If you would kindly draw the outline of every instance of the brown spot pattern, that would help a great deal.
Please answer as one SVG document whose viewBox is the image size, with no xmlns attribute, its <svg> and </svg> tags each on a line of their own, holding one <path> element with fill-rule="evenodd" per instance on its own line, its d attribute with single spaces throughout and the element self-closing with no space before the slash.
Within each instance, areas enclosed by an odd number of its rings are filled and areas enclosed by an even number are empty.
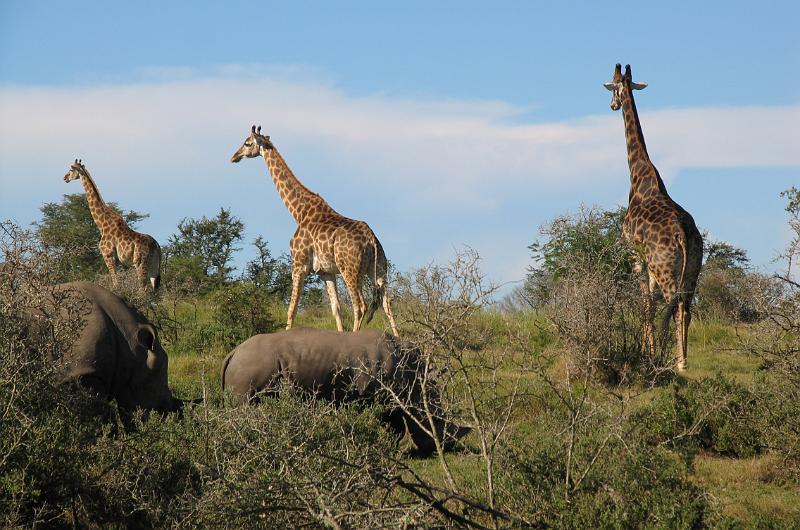
<svg viewBox="0 0 800 530">
<path fill-rule="evenodd" d="M 655 347 L 654 318 L 654 296 L 660 291 L 668 305 L 662 327 L 664 334 L 670 318 L 674 318 L 676 324 L 677 352 L 677 370 L 685 370 L 688 331 L 694 294 L 702 261 L 703 241 L 691 215 L 671 199 L 657 170 L 648 156 L 632 92 L 630 70 L 628 66 L 623 77 L 618 64 L 614 74 L 613 83 L 621 82 L 624 86 L 621 99 L 631 180 L 628 209 L 623 225 L 623 235 L 637 250 L 635 257 L 637 263 L 635 268 L 640 271 L 640 285 L 645 302 L 646 316 L 644 330 L 645 342 L 652 351 Z"/>
<path fill-rule="evenodd" d="M 352 300 L 354 317 L 353 331 L 359 330 L 366 317 L 370 317 L 377 303 L 382 303 L 394 334 L 398 332 L 386 292 L 388 265 L 382 246 L 372 230 L 365 222 L 344 217 L 331 208 L 324 199 L 304 186 L 294 175 L 279 152 L 270 141 L 269 147 L 261 152 L 280 196 L 290 213 L 296 221 L 298 227 L 290 241 L 290 251 L 292 259 L 292 292 L 287 317 L 287 330 L 292 327 L 303 282 L 312 270 L 325 280 L 331 303 L 331 309 L 339 330 L 343 330 L 335 281 L 335 275 L 341 274 Z M 362 293 L 363 280 L 366 275 L 373 280 L 373 307 L 368 308 Z"/>
<path fill-rule="evenodd" d="M 81 165 L 72 167 L 71 171 L 76 171 L 85 189 L 87 202 L 94 221 L 100 232 L 101 238 L 98 247 L 115 285 L 118 284 L 117 269 L 120 264 L 134 265 L 141 283 L 146 286 L 150 278 L 157 278 L 160 274 L 160 267 L 161 255 L 160 247 L 154 238 L 149 235 L 136 232 L 129 227 L 122 217 L 107 205 L 100 195 L 96 185 L 85 167 Z"/>
</svg>

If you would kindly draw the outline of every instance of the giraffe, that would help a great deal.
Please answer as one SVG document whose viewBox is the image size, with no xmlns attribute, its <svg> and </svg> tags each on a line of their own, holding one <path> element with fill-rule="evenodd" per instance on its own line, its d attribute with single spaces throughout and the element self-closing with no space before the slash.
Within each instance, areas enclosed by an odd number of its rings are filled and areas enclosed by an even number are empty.
<svg viewBox="0 0 800 530">
<path fill-rule="evenodd" d="M 668 305 L 662 322 L 661 337 L 666 338 L 670 318 L 674 318 L 676 326 L 677 356 L 676 367 L 679 372 L 686 370 L 688 329 L 691 319 L 691 307 L 703 256 L 703 241 L 692 216 L 670 197 L 656 167 L 652 163 L 648 155 L 632 91 L 645 89 L 646 84 L 632 82 L 631 67 L 626 64 L 625 75 L 621 71 L 621 65 L 617 63 L 611 82 L 603 84 L 612 94 L 611 109 L 615 111 L 622 109 L 631 182 L 628 208 L 623 224 L 623 237 L 631 243 L 634 253 L 634 270 L 640 275 L 639 282 L 645 306 L 644 340 L 651 353 L 655 351 L 654 320 L 654 296 L 659 289 Z"/>
<path fill-rule="evenodd" d="M 105 203 L 100 194 L 94 181 L 81 160 L 76 159 L 64 177 L 66 183 L 80 178 L 84 187 L 91 215 L 100 232 L 101 237 L 99 245 L 100 252 L 111 275 L 114 285 L 118 285 L 117 268 L 118 263 L 131 264 L 135 267 L 141 283 L 146 284 L 148 278 L 154 291 L 160 286 L 160 277 L 161 249 L 156 240 L 149 235 L 139 233 L 131 229 L 120 215 Z"/>
<path fill-rule="evenodd" d="M 371 228 L 363 221 L 346 218 L 334 210 L 323 198 L 306 187 L 298 180 L 268 136 L 261 134 L 261 128 L 253 125 L 249 136 L 231 158 L 231 162 L 237 163 L 243 158 L 263 157 L 281 198 L 297 224 L 297 228 L 290 242 L 290 252 L 292 260 L 292 292 L 288 310 L 286 330 L 291 329 L 303 282 L 312 269 L 325 283 L 332 311 L 338 331 L 343 331 L 335 275 L 341 274 L 353 304 L 353 331 L 358 331 L 362 324 L 370 322 L 376 309 L 381 303 L 394 335 L 399 335 L 386 290 L 388 266 L 383 248 Z M 373 290 L 371 304 L 368 309 L 361 291 L 364 275 L 372 279 Z"/>
</svg>

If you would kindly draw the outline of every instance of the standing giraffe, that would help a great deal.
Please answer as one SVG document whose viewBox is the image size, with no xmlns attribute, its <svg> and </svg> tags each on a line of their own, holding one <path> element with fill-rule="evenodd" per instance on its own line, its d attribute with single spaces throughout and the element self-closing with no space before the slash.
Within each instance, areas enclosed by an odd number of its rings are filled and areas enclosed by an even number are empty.
<svg viewBox="0 0 800 530">
<path fill-rule="evenodd" d="M 111 275 L 114 285 L 118 285 L 117 272 L 117 263 L 131 264 L 135 267 L 141 283 L 146 284 L 148 277 L 154 291 L 159 287 L 160 277 L 161 249 L 156 240 L 149 235 L 139 233 L 131 229 L 120 215 L 105 203 L 88 171 L 80 160 L 76 159 L 64 177 L 66 183 L 80 178 L 85 189 L 87 202 L 93 219 L 100 232 L 101 237 L 99 245 L 100 252 Z"/>
<path fill-rule="evenodd" d="M 341 274 L 352 300 L 354 317 L 353 331 L 358 331 L 363 323 L 369 323 L 381 301 L 394 335 L 398 333 L 386 290 L 388 266 L 382 246 L 372 230 L 365 222 L 344 217 L 331 208 L 324 199 L 304 186 L 295 176 L 268 137 L 261 134 L 261 128 L 253 125 L 249 136 L 231 158 L 231 162 L 237 163 L 243 158 L 263 157 L 281 198 L 298 226 L 289 244 L 292 260 L 292 292 L 288 312 L 286 329 L 291 329 L 303 282 L 311 270 L 315 271 L 325 282 L 338 331 L 343 331 L 336 284 L 336 274 Z M 368 310 L 362 294 L 363 276 L 370 276 L 373 286 L 372 302 Z"/>
<path fill-rule="evenodd" d="M 615 111 L 622 108 L 624 121 L 631 183 L 628 208 L 623 225 L 623 237 L 631 243 L 634 249 L 635 270 L 640 274 L 640 285 L 645 305 L 644 339 L 652 354 L 655 350 L 654 325 L 654 293 L 659 289 L 668 305 L 662 324 L 662 338 L 666 336 L 670 318 L 675 318 L 677 347 L 677 371 L 683 371 L 686 367 L 687 340 L 693 299 L 703 255 L 703 241 L 691 215 L 671 199 L 659 174 L 648 155 L 632 91 L 645 89 L 646 84 L 632 82 L 631 67 L 627 64 L 624 76 L 621 71 L 621 65 L 617 63 L 611 83 L 603 84 L 612 94 L 611 109 Z"/>
</svg>

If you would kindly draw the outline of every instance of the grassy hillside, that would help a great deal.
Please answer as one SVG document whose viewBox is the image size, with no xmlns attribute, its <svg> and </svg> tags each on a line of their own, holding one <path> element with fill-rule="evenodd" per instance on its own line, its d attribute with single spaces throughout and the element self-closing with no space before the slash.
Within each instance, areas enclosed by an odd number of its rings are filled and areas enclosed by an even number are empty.
<svg viewBox="0 0 800 530">
<path fill-rule="evenodd" d="M 717 524 L 756 528 L 765 527 L 790 527 L 800 525 L 800 483 L 778 455 L 763 454 L 747 457 L 724 455 L 701 449 L 686 468 L 690 479 L 702 489 L 716 512 Z M 678 380 L 703 381 L 720 374 L 746 387 L 759 384 L 762 373 L 760 359 L 741 351 L 739 344 L 740 337 L 755 332 L 746 325 L 737 326 L 720 322 L 694 321 L 690 331 L 690 368 Z M 228 350 L 216 344 L 203 351 L 183 349 L 176 347 L 170 349 L 170 385 L 184 398 L 194 397 L 204 392 L 215 402 L 219 393 L 219 368 Z M 508 348 L 507 329 L 523 329 L 539 337 L 537 346 L 543 350 L 555 347 L 556 339 L 545 331 L 546 321 L 536 313 L 503 314 L 486 309 L 475 316 L 473 325 L 491 333 L 482 351 Z M 470 434 L 464 441 L 463 449 L 446 457 L 454 476 L 463 489 L 479 498 L 486 489 L 486 478 L 476 437 Z M 525 403 L 514 411 L 513 429 L 525 436 L 546 411 L 538 403 Z M 655 398 L 670 393 L 670 385 L 646 389 L 636 387 L 623 389 L 632 405 L 628 415 L 652 403 Z M 440 463 L 435 459 L 422 459 L 409 456 L 409 466 L 423 478 L 442 487 L 447 486 Z M 297 326 L 336 329 L 333 320 L 325 306 L 300 312 Z M 211 325 L 211 309 L 202 302 L 185 305 L 182 315 L 196 320 L 195 325 L 199 329 Z M 379 312 L 368 328 L 387 329 L 387 324 Z M 549 370 L 556 377 L 563 372 L 563 365 L 555 362 Z M 284 315 L 281 307 L 274 307 L 275 319 L 279 323 Z M 510 378 L 518 375 L 510 368 L 501 373 Z M 411 441 L 407 438 L 400 446 L 410 451 Z"/>
<path fill-rule="evenodd" d="M 398 442 L 380 421 L 381 406 L 334 406 L 285 389 L 277 399 L 266 399 L 256 406 L 236 406 L 220 392 L 220 366 L 228 352 L 252 334 L 282 330 L 286 308 L 283 301 L 244 279 L 193 292 L 169 284 L 155 297 L 128 280 L 115 288 L 103 274 L 95 279 L 127 299 L 154 323 L 169 357 L 169 385 L 179 398 L 205 398 L 179 415 L 129 413 L 59 380 L 58 354 L 68 347 L 82 319 L 47 319 L 53 330 L 37 346 L 26 340 L 22 309 L 36 309 L 53 278 L 49 257 L 36 242 L 17 237 L 4 250 L 0 314 L 0 525 L 97 528 L 162 527 L 364 527 L 789 528 L 800 526 L 800 383 L 797 366 L 800 295 L 768 278 L 752 300 L 749 323 L 698 313 L 690 329 L 688 371 L 675 375 L 670 341 L 649 352 L 641 345 L 641 304 L 631 275 L 612 267 L 595 268 L 596 260 L 568 260 L 575 268 L 562 270 L 539 311 L 499 311 L 492 302 L 494 290 L 486 285 L 475 254 L 461 254 L 450 265 L 433 265 L 394 278 L 393 305 L 403 339 L 412 341 L 435 379 L 440 399 L 433 410 L 417 403 L 392 404 L 442 415 L 473 430 L 453 450 L 422 459 L 408 436 Z M 295 325 L 334 329 L 334 321 L 324 300 L 305 299 Z M 387 329 L 385 318 L 379 311 L 368 328 Z"/>
</svg>

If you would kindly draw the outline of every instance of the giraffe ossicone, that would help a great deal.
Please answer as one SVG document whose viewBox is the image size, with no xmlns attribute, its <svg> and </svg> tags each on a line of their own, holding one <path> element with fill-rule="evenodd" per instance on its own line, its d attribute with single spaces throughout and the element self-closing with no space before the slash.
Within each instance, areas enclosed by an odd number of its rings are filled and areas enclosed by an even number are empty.
<svg viewBox="0 0 800 530">
<path fill-rule="evenodd" d="M 383 248 L 371 228 L 363 221 L 350 219 L 339 214 L 321 197 L 303 185 L 295 176 L 273 144 L 269 136 L 261 134 L 261 127 L 253 125 L 247 138 L 231 158 L 231 162 L 237 163 L 244 158 L 263 157 L 273 181 L 282 200 L 297 224 L 297 228 L 290 242 L 290 252 L 292 260 L 292 291 L 287 317 L 287 329 L 291 329 L 304 280 L 313 269 L 325 283 L 337 329 L 343 331 L 335 276 L 341 275 L 351 298 L 354 318 L 353 331 L 358 331 L 362 324 L 370 322 L 378 306 L 382 305 L 394 335 L 399 334 L 392 312 L 387 291 L 388 264 Z M 366 276 L 372 280 L 372 300 L 368 308 L 362 293 L 363 280 Z"/>
<path fill-rule="evenodd" d="M 676 365 L 679 372 L 686 369 L 688 330 L 691 319 L 691 308 L 703 257 L 703 241 L 691 215 L 669 196 L 663 181 L 648 155 L 632 91 L 643 89 L 647 84 L 632 82 L 631 66 L 627 64 L 623 75 L 620 64 L 616 64 L 612 81 L 603 85 L 612 92 L 611 110 L 622 109 L 631 182 L 627 212 L 623 224 L 623 236 L 637 250 L 634 256 L 635 268 L 640 275 L 639 281 L 645 307 L 644 340 L 651 353 L 655 351 L 654 320 L 654 294 L 660 290 L 668 306 L 661 327 L 661 338 L 666 338 L 670 319 L 674 318 L 676 326 L 677 358 Z"/>
<path fill-rule="evenodd" d="M 129 227 L 121 215 L 108 206 L 102 198 L 96 185 L 81 159 L 75 159 L 64 177 L 64 182 L 80 179 L 86 192 L 86 197 L 91 215 L 100 233 L 99 249 L 114 284 L 118 286 L 117 268 L 120 263 L 133 265 L 142 284 L 146 284 L 148 279 L 153 290 L 159 289 L 160 281 L 161 248 L 152 236 L 136 232 Z"/>
</svg>

